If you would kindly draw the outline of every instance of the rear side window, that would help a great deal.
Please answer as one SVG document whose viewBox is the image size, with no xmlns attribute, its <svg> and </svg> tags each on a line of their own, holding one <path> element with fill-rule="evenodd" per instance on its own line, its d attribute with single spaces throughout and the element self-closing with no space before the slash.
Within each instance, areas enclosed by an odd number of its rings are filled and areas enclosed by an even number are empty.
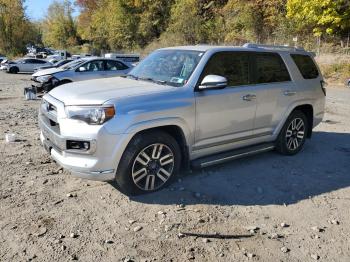
<svg viewBox="0 0 350 262">
<path fill-rule="evenodd" d="M 282 59 L 278 54 L 274 53 L 254 53 L 253 56 L 254 57 L 253 61 L 255 61 L 254 66 L 254 82 L 259 84 L 261 83 L 265 83 L 282 82 L 291 80 L 289 73 Z"/>
<path fill-rule="evenodd" d="M 210 59 L 207 64 L 202 74 L 200 81 L 201 82 L 205 76 L 210 75 L 218 75 L 226 77 L 228 81 L 228 86 L 248 85 L 249 81 L 249 54 L 244 52 L 220 52 L 214 54 Z"/>
<path fill-rule="evenodd" d="M 313 79 L 318 77 L 319 75 L 318 69 L 317 68 L 311 57 L 307 55 L 293 54 L 291 54 L 291 56 L 298 68 L 304 79 Z"/>
<path fill-rule="evenodd" d="M 107 71 L 111 71 L 124 70 L 128 68 L 126 65 L 120 62 L 111 60 L 106 60 L 106 69 Z"/>
</svg>

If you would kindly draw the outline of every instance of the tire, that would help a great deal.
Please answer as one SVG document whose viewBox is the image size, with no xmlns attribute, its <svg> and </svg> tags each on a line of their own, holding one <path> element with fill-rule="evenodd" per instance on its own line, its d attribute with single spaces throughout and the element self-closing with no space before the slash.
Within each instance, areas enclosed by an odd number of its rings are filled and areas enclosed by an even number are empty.
<svg viewBox="0 0 350 262">
<path fill-rule="evenodd" d="M 9 70 L 9 72 L 13 74 L 17 74 L 19 71 L 18 67 L 11 67 Z"/>
<path fill-rule="evenodd" d="M 302 148 L 305 142 L 310 126 L 307 118 L 303 112 L 298 110 L 294 110 L 287 119 L 277 139 L 276 144 L 276 151 L 284 155 L 294 155 L 298 153 Z"/>
<path fill-rule="evenodd" d="M 149 131 L 135 136 L 128 145 L 121 159 L 116 175 L 115 181 L 119 190 L 127 195 L 137 195 L 156 191 L 161 189 L 170 184 L 172 180 L 176 177 L 180 169 L 181 163 L 181 153 L 180 148 L 177 142 L 173 137 L 166 133 L 161 131 Z"/>
<path fill-rule="evenodd" d="M 57 86 L 67 84 L 73 82 L 69 80 L 62 80 L 62 82 L 61 80 Z"/>
</svg>

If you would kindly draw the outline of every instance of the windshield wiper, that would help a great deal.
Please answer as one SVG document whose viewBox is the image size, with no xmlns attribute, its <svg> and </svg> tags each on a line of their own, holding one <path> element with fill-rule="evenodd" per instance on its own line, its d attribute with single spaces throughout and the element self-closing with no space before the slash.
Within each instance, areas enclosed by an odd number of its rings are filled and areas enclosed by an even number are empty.
<svg viewBox="0 0 350 262">
<path fill-rule="evenodd" d="M 161 85 L 167 84 L 167 81 L 162 80 L 158 80 L 148 77 L 144 77 L 146 78 L 137 78 L 140 80 L 149 81 L 159 84 L 163 84 Z"/>
<path fill-rule="evenodd" d="M 125 78 L 130 77 L 134 79 L 136 80 L 140 79 L 136 76 L 131 74 L 127 74 L 127 75 L 120 76 Z"/>
</svg>

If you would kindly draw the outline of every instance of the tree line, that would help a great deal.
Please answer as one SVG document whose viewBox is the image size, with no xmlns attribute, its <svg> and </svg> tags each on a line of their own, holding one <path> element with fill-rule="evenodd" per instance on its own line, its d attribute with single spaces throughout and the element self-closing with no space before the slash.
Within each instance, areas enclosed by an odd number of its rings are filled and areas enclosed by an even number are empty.
<svg viewBox="0 0 350 262">
<path fill-rule="evenodd" d="M 31 42 L 57 48 L 70 49 L 75 46 L 85 46 L 98 52 L 105 51 L 151 49 L 161 46 L 204 43 L 211 44 L 233 44 L 238 45 L 247 42 L 300 45 L 313 49 L 317 43 L 325 42 L 334 45 L 349 46 L 350 20 L 350 0 L 344 0 L 169 0 L 79 0 L 71 1 L 67 0 L 55 1 L 51 4 L 44 19 L 38 22 L 29 21 L 25 13 L 25 0 L 0 0 L 0 51 L 17 53 L 22 50 L 25 43 Z M 77 17 L 73 17 L 74 8 L 79 9 L 80 13 Z"/>
</svg>

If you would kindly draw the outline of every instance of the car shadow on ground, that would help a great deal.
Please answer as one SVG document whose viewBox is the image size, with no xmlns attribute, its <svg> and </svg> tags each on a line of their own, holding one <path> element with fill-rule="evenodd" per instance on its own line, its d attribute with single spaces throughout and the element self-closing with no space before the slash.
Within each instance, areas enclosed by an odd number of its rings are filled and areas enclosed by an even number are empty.
<svg viewBox="0 0 350 262">
<path fill-rule="evenodd" d="M 163 205 L 178 204 L 246 205 L 277 205 L 290 204 L 319 195 L 350 186 L 350 134 L 346 133 L 314 132 L 312 139 L 307 141 L 303 150 L 295 156 L 284 156 L 271 152 L 237 160 L 213 167 L 195 171 L 191 173 L 180 176 L 180 180 L 172 184 L 167 188 L 157 192 L 129 198 L 130 200 L 147 204 L 159 204 Z"/>
</svg>

